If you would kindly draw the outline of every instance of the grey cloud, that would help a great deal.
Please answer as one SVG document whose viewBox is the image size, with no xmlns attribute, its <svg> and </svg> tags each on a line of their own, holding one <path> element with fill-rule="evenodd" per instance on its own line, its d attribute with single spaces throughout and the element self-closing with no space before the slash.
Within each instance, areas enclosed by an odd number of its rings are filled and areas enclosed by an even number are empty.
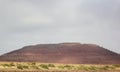
<svg viewBox="0 0 120 72">
<path fill-rule="evenodd" d="M 120 42 L 119 38 L 120 34 L 119 35 L 120 28 L 120 24 L 119 26 L 120 20 L 120 13 L 119 15 L 120 9 L 120 4 L 119 0 L 0 0 L 0 34 L 1 32 L 0 39 L 1 39 L 0 44 L 1 42 L 0 48 L 1 46 L 0 53 L 2 54 L 9 51 L 19 48 L 23 46 L 31 44 L 44 43 L 66 42 L 68 41 L 73 42 L 93 43 L 98 44 L 113 51 L 120 53 L 119 45 L 118 43 Z"/>
</svg>

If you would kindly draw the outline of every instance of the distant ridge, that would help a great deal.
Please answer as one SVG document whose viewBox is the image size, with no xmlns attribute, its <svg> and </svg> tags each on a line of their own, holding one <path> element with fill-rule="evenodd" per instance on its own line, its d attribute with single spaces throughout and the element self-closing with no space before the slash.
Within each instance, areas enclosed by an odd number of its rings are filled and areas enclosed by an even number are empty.
<svg viewBox="0 0 120 72">
<path fill-rule="evenodd" d="M 108 50 L 95 44 L 89 44 L 73 43 L 61 43 L 57 44 L 40 44 L 36 45 L 26 46 L 22 48 L 5 54 L 1 56 L 0 57 L 0 61 L 8 61 L 25 62 L 35 62 L 52 63 L 64 63 L 69 64 L 67 63 L 74 64 L 120 64 L 120 55 L 111 51 Z"/>
</svg>

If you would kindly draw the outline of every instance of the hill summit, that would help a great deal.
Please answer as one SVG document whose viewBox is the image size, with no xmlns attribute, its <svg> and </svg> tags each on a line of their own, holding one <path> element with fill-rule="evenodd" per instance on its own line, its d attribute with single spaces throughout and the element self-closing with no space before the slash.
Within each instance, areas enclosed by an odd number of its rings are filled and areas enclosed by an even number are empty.
<svg viewBox="0 0 120 72">
<path fill-rule="evenodd" d="M 89 44 L 73 43 L 60 43 L 58 44 L 40 44 L 36 45 L 26 46 L 22 48 L 5 54 L 0 56 L 0 61 L 8 61 L 25 62 L 33 62 L 50 63 L 58 63 L 75 64 L 120 64 L 120 55 L 104 48 L 99 46 L 95 44 Z"/>
</svg>

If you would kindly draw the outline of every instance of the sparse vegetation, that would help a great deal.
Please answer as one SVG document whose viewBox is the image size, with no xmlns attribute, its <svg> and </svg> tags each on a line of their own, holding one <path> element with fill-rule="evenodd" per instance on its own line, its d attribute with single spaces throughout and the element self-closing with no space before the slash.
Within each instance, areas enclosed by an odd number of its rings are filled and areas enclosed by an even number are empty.
<svg viewBox="0 0 120 72">
<path fill-rule="evenodd" d="M 17 69 L 21 69 L 21 70 L 25 69 L 29 69 L 29 66 L 25 65 L 23 65 L 19 64 L 18 66 L 17 64 Z"/>
<path fill-rule="evenodd" d="M 28 70 L 32 70 L 30 71 L 35 70 L 53 70 L 57 71 L 55 70 L 60 71 L 89 71 L 87 72 L 92 71 L 92 72 L 101 71 L 117 71 L 115 70 L 120 71 L 120 64 L 110 65 L 90 65 L 84 64 L 86 65 L 82 64 L 83 65 L 79 64 L 80 65 L 76 64 L 77 65 L 73 64 L 53 64 L 49 63 L 51 64 L 45 63 L 39 63 L 31 62 L 33 63 L 28 62 L 30 63 L 24 62 L 19 62 L 21 63 L 17 62 L 1 62 L 0 65 L 0 71 L 3 70 L 12 70 L 10 69 L 15 70 L 23 70 L 21 71 Z"/>
<path fill-rule="evenodd" d="M 48 64 L 48 67 L 55 67 L 55 65 L 53 64 Z"/>
<path fill-rule="evenodd" d="M 44 69 L 49 69 L 48 65 L 44 64 L 41 64 L 40 67 L 42 67 Z"/>
<path fill-rule="evenodd" d="M 36 63 L 34 62 L 32 62 L 31 65 L 36 65 Z"/>
<path fill-rule="evenodd" d="M 60 65 L 56 67 L 60 68 L 58 69 L 64 69 L 64 66 Z"/>
<path fill-rule="evenodd" d="M 15 66 L 15 64 L 13 63 L 8 64 L 11 66 Z"/>
<path fill-rule="evenodd" d="M 29 68 L 34 69 L 39 69 L 39 67 L 34 65 L 33 65 Z"/>
<path fill-rule="evenodd" d="M 18 65 L 17 68 L 18 69 L 19 69 L 23 70 L 23 66 L 22 65 Z"/>
</svg>

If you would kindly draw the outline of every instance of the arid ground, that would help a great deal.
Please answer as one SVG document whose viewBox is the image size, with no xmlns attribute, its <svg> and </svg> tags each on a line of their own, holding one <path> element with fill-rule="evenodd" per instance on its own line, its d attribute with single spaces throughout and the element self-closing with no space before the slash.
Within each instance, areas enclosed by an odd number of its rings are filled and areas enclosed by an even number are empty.
<svg viewBox="0 0 120 72">
<path fill-rule="evenodd" d="M 50 63 L 40 63 L 36 62 L 38 63 L 34 62 L 0 62 L 0 72 L 120 72 L 120 64 L 116 64 L 110 65 L 106 64 L 108 65 L 99 65 L 93 64 L 95 65 L 91 64 L 64 64 Z"/>
</svg>

